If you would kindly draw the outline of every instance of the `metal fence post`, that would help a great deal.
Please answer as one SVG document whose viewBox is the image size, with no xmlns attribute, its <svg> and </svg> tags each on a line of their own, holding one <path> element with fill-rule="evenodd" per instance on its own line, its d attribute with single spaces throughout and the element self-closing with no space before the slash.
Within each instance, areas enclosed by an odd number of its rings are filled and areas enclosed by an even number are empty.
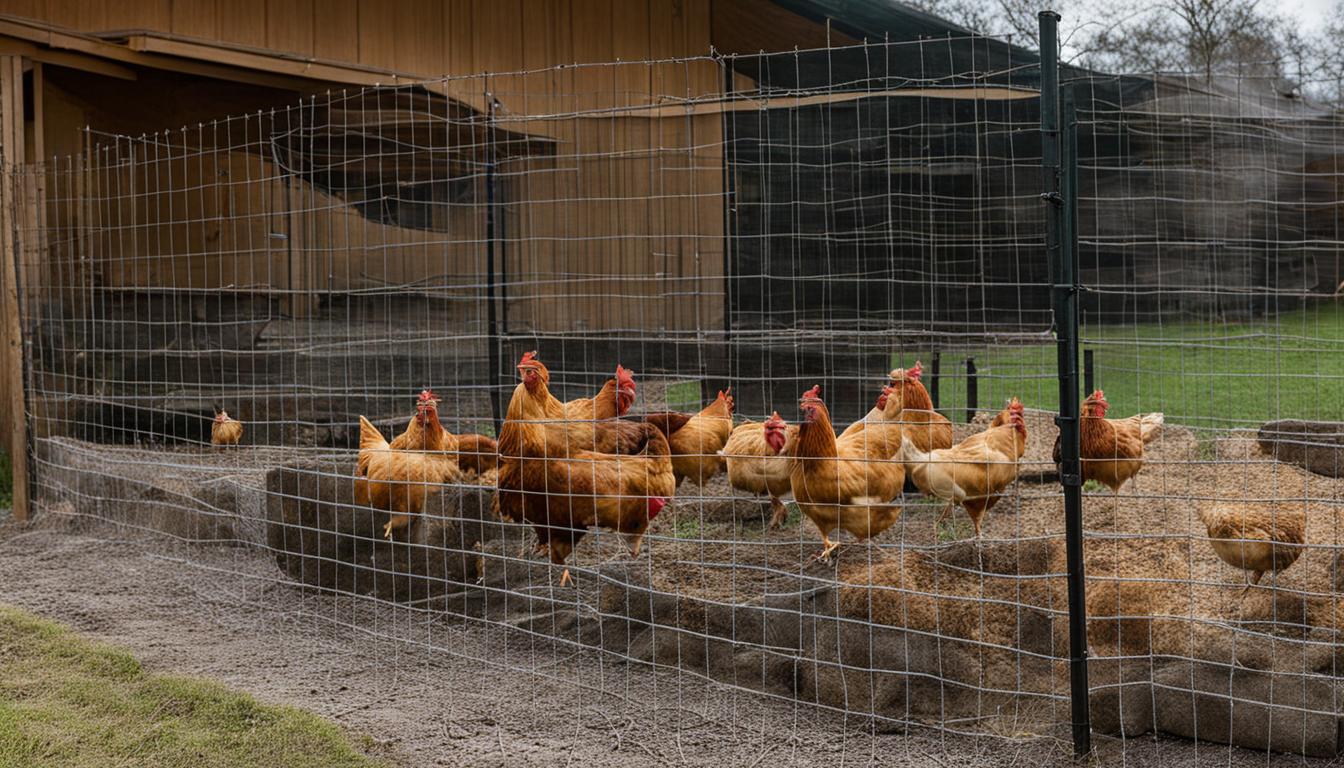
<svg viewBox="0 0 1344 768">
<path fill-rule="evenodd" d="M 965 362 L 967 380 L 966 385 L 966 423 L 972 422 L 978 409 L 978 370 L 973 357 L 968 357 Z"/>
<path fill-rule="evenodd" d="M 488 333 L 489 396 L 494 430 L 497 436 L 502 426 L 501 412 L 500 349 L 497 320 L 495 263 L 496 245 L 496 191 L 497 175 L 494 136 L 496 102 L 488 87 L 486 91 L 487 115 L 486 137 L 487 147 L 486 176 L 485 180 L 487 201 L 485 213 L 486 245 L 486 269 L 487 291 L 486 301 Z"/>
<path fill-rule="evenodd" d="M 1065 503 L 1070 660 L 1071 718 L 1075 754 L 1082 755 L 1090 752 L 1090 725 L 1081 493 L 1080 430 L 1078 374 L 1076 263 L 1077 163 L 1076 118 L 1071 90 L 1063 93 L 1063 133 L 1060 129 L 1057 32 L 1058 15 L 1051 10 L 1039 13 L 1041 53 L 1041 126 L 1044 193 L 1048 205 L 1046 247 L 1050 263 L 1059 385 L 1059 413 L 1055 420 L 1060 429 L 1061 457 L 1060 475 Z"/>
</svg>

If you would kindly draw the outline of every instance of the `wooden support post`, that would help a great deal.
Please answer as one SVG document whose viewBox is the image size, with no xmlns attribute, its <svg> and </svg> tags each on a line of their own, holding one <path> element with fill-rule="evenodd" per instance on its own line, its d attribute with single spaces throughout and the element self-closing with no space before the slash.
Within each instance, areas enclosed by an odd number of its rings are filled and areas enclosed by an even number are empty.
<svg viewBox="0 0 1344 768">
<path fill-rule="evenodd" d="M 4 369 L 3 382 L 11 423 L 9 447 L 13 466 L 13 515 L 17 521 L 27 521 L 29 514 L 28 473 L 28 439 L 24 397 L 24 364 L 19 259 L 25 253 L 16 219 L 27 206 L 21 195 L 24 185 L 20 172 L 25 161 L 23 90 L 24 61 L 20 56 L 0 56 L 0 287 L 0 303 L 3 307 L 4 342 L 0 362 Z"/>
</svg>

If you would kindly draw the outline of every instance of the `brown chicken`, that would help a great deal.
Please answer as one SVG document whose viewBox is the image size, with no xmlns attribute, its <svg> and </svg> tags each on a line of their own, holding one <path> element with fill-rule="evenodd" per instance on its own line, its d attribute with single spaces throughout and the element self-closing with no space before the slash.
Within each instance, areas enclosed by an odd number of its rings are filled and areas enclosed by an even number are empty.
<svg viewBox="0 0 1344 768">
<path fill-rule="evenodd" d="M 645 430 L 637 422 L 616 418 L 624 408 L 628 409 L 636 396 L 633 378 L 629 371 L 618 365 L 617 376 L 608 381 L 596 397 L 562 403 L 547 391 L 546 411 L 539 419 L 543 424 L 551 455 L 562 457 L 579 450 L 590 450 L 603 453 L 632 454 L 643 450 Z M 536 352 L 526 352 L 519 363 L 536 362 L 539 374 L 549 386 L 550 372 L 536 357 Z"/>
<path fill-rule="evenodd" d="M 781 498 L 791 492 L 791 457 L 799 430 L 796 425 L 787 425 L 776 411 L 764 423 L 746 422 L 734 428 L 720 454 L 724 457 L 729 484 L 734 488 L 757 495 L 769 495 L 771 515 L 769 526 L 773 529 L 782 526 L 788 511 Z"/>
<path fill-rule="evenodd" d="M 1080 427 L 1080 451 L 1083 481 L 1095 480 L 1105 485 L 1117 495 L 1121 486 L 1140 471 L 1144 462 L 1144 446 L 1160 434 L 1164 419 L 1162 413 L 1141 414 L 1124 419 L 1107 419 L 1105 415 L 1110 406 L 1102 390 L 1097 389 L 1087 398 L 1082 407 Z M 1061 463 L 1061 445 L 1058 437 L 1054 446 L 1053 454 L 1056 465 Z"/>
<path fill-rule="evenodd" d="M 480 479 L 490 479 L 497 465 L 497 448 L 496 441 L 486 436 L 472 433 L 464 433 L 453 436 L 455 440 L 454 457 L 464 476 Z M 422 390 L 417 406 L 417 414 L 412 417 L 403 433 L 392 440 L 388 447 L 394 450 L 420 450 L 447 451 L 446 430 L 437 430 L 434 444 L 427 444 L 427 431 L 424 425 L 423 404 L 433 400 L 437 412 L 438 399 L 431 390 Z"/>
<path fill-rule="evenodd" d="M 1017 478 L 1018 461 L 1025 452 L 1027 436 L 1023 404 L 1014 397 L 1004 411 L 1004 423 L 969 437 L 951 448 L 923 451 L 912 441 L 903 442 L 901 456 L 921 493 L 948 501 L 935 523 L 935 531 L 955 506 L 963 507 L 972 523 L 976 538 L 980 538 L 983 516 L 998 503 L 1004 489 Z"/>
<path fill-rule="evenodd" d="M 453 451 L 456 446 L 449 433 L 443 429 L 437 415 L 438 401 L 430 390 L 422 390 L 417 401 L 416 411 L 405 430 L 388 444 L 388 449 L 395 451 L 412 451 L 446 453 Z M 368 465 L 375 453 L 371 451 L 360 451 L 357 460 L 353 496 L 355 503 L 364 506 L 371 506 L 368 472 Z M 366 435 L 361 425 L 361 445 Z M 430 420 L 436 427 L 430 426 Z"/>
<path fill-rule="evenodd" d="M 676 487 L 667 438 L 651 423 L 634 423 L 645 439 L 641 455 L 618 455 L 575 450 L 566 457 L 557 457 L 551 450 L 543 422 L 554 409 L 554 398 L 549 394 L 544 365 L 527 355 L 518 365 L 522 380 L 511 397 L 500 441 L 500 465 L 496 505 L 502 514 L 531 523 L 538 535 L 539 549 L 549 551 L 551 562 L 561 566 L 590 526 L 606 527 L 624 535 L 632 557 L 638 555 L 649 523 L 668 502 Z M 561 576 L 561 586 L 572 581 L 567 568 Z"/>
<path fill-rule="evenodd" d="M 1268 572 L 1275 576 L 1292 565 L 1302 554 L 1306 540 L 1306 512 L 1303 504 L 1271 504 L 1235 501 L 1219 501 L 1200 508 L 1200 517 L 1205 524 L 1212 548 L 1226 563 L 1251 573 L 1250 581 L 1242 592 L 1242 596 Z"/>
<path fill-rule="evenodd" d="M 633 404 L 636 397 L 636 386 L 631 372 L 618 364 L 615 377 L 606 381 L 597 395 L 592 398 L 582 398 L 564 402 L 565 418 L 572 421 L 593 421 L 613 419 L 626 413 Z"/>
<path fill-rule="evenodd" d="M 233 419 L 219 406 L 214 406 L 215 415 L 211 428 L 211 444 L 218 446 L 230 446 L 237 445 L 242 439 L 244 430 L 242 422 Z"/>
<path fill-rule="evenodd" d="M 889 374 L 893 391 L 892 396 L 898 398 L 899 406 L 896 411 L 903 430 L 903 437 L 925 452 L 952 447 L 953 441 L 953 432 L 950 420 L 934 410 L 931 397 L 921 380 L 922 364 L 917 360 L 910 369 L 894 369 Z"/>
<path fill-rule="evenodd" d="M 686 477 L 701 486 L 724 469 L 724 457 L 720 454 L 733 430 L 732 419 L 734 404 L 730 389 L 718 393 L 716 399 L 698 413 L 693 415 L 671 412 L 648 414 L 644 419 L 659 428 L 668 438 L 673 458 L 674 473 L 678 484 Z"/>
<path fill-rule="evenodd" d="M 830 535 L 838 526 L 861 540 L 877 535 L 897 521 L 901 511 L 900 505 L 891 503 L 901 492 L 905 477 L 904 466 L 894 459 L 900 448 L 899 430 L 894 441 L 873 438 L 882 431 L 868 429 L 837 439 L 827 409 L 820 397 L 820 386 L 815 386 L 802 395 L 800 402 L 803 419 L 793 451 L 790 479 L 791 490 L 801 509 L 818 528 L 824 543 L 823 551 L 813 559 L 827 559 L 840 544 L 831 540 Z"/>
<path fill-rule="evenodd" d="M 452 453 L 456 450 L 456 439 L 441 426 L 437 411 L 437 401 L 422 395 L 416 416 L 422 448 L 394 450 L 378 429 L 361 415 L 360 420 L 360 449 L 357 460 L 354 494 L 356 503 L 390 512 L 391 516 L 384 527 L 384 536 L 391 541 L 394 531 L 408 527 L 413 518 L 423 512 L 426 499 L 442 485 L 459 481 L 461 473 Z"/>
</svg>

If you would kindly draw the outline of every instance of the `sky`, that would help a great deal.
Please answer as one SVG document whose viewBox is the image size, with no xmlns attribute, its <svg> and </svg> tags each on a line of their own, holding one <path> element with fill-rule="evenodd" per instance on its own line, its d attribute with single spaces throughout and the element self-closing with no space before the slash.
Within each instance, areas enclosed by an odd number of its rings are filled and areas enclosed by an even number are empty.
<svg viewBox="0 0 1344 768">
<path fill-rule="evenodd" d="M 1273 9 L 1285 15 L 1296 19 L 1307 29 L 1327 17 L 1337 0 L 1262 0 L 1263 6 L 1266 10 Z"/>
</svg>

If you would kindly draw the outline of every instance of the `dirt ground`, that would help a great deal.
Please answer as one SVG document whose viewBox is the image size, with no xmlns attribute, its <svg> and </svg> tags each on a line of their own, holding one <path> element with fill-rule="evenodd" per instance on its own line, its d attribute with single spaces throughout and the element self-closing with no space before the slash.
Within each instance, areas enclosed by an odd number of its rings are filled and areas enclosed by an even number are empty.
<svg viewBox="0 0 1344 768">
<path fill-rule="evenodd" d="M 305 707 L 373 740 L 373 751 L 405 766 L 570 765 L 903 765 L 954 764 L 965 766 L 1074 765 L 1065 746 L 1052 740 L 960 737 L 936 732 L 874 733 L 871 724 L 689 678 L 632 668 L 594 653 L 555 648 L 543 642 L 506 644 L 489 628 L 446 625 L 400 607 L 306 595 L 275 583 L 272 559 L 250 548 L 171 544 L 160 540 L 109 538 L 101 531 L 74 532 L 51 523 L 0 526 L 0 572 L 4 573 L 4 601 L 66 623 L 92 637 L 128 647 L 152 670 L 208 676 L 273 702 Z M 1099 760 L 1137 765 L 1300 765 L 1303 759 L 1166 739 L 1098 740 Z M 391 633 L 424 634 L 425 644 L 389 641 Z M 452 637 L 452 655 L 426 649 L 446 638 Z M 517 672 L 515 664 L 536 668 L 540 674 Z"/>
<path fill-rule="evenodd" d="M 308 708 L 372 739 L 378 751 L 405 765 L 646 765 L 926 764 L 930 761 L 963 765 L 1072 764 L 1067 747 L 1040 728 L 964 737 L 930 727 L 885 734 L 891 727 L 684 674 L 629 663 L 617 655 L 574 648 L 517 628 L 355 596 L 318 596 L 284 585 L 271 554 L 254 544 L 186 544 L 158 535 L 50 513 L 31 526 L 0 525 L 4 600 L 131 649 L 153 669 L 210 676 L 270 700 Z M 1099 493 L 1086 501 L 1091 615 L 1144 616 L 1136 631 L 1102 631 L 1092 639 L 1101 655 L 1195 654 L 1202 640 L 1191 627 L 1245 623 L 1275 631 L 1334 630 L 1339 624 L 1332 555 L 1340 540 L 1344 484 L 1266 459 L 1245 435 L 1202 435 L 1172 427 L 1152 449 L 1149 466 L 1116 500 Z M 908 504 L 899 524 L 870 544 L 843 547 L 839 565 L 804 564 L 821 547 L 810 524 L 797 516 L 781 531 L 765 531 L 762 506 L 734 495 L 720 478 L 704 489 L 683 485 L 676 502 L 655 522 L 648 546 L 654 587 L 696 597 L 745 602 L 806 576 L 846 582 L 875 620 L 900 625 L 922 609 L 893 585 L 975 606 L 990 598 L 1062 611 L 1062 507 L 1053 488 L 1020 482 L 986 520 L 985 542 L 1045 542 L 1032 550 L 1041 579 L 999 578 L 977 549 L 951 540 L 970 535 L 964 518 L 939 538 L 931 526 L 938 507 L 926 502 Z M 1297 498 L 1309 508 L 1309 552 L 1277 581 L 1279 590 L 1259 589 L 1240 600 L 1244 575 L 1219 561 L 1204 540 L 1196 509 L 1209 498 Z M 1130 765 L 1301 764 L 1305 758 L 1152 737 L 1119 741 L 1098 736 L 1100 758 Z M 934 629 L 1003 648 L 1008 663 L 986 663 L 984 685 L 1064 696 L 1067 674 L 1032 681 L 1013 679 L 1012 632 L 978 609 L 963 627 L 935 600 Z M 614 538 L 594 535 L 574 555 L 578 578 L 621 552 Z M 1037 419 L 1025 470 L 1047 470 L 1052 433 Z M 116 472 L 156 469 L 130 455 Z M 1163 631 L 1145 617 L 1182 620 L 1176 631 Z M 1057 698 L 1043 719 L 1058 721 L 1068 704 Z M 239 454 L 240 463 L 264 468 L 267 457 Z"/>
</svg>

